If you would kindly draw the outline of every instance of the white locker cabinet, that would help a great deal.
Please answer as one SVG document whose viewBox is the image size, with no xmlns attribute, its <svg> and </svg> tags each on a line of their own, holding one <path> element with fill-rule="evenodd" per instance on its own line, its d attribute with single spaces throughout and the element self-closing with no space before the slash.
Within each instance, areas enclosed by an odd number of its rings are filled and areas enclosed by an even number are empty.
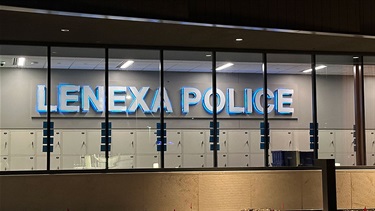
<svg viewBox="0 0 375 211">
<path fill-rule="evenodd" d="M 149 154 L 153 154 L 157 153 L 157 145 L 156 147 L 157 138 L 155 130 L 146 130 L 144 131 L 137 131 L 136 134 L 136 153 Z"/>
<path fill-rule="evenodd" d="M 133 155 L 118 155 L 118 160 L 112 164 L 114 165 L 109 167 L 111 169 L 130 169 L 135 167 L 135 156 Z"/>
<path fill-rule="evenodd" d="M 0 171 L 5 171 L 9 170 L 9 157 L 7 156 L 1 156 L 0 159 L 1 159 L 0 162 Z"/>
<path fill-rule="evenodd" d="M 354 152 L 354 144 L 353 139 L 354 141 L 353 134 L 354 132 L 350 130 L 336 130 L 335 133 L 335 152 L 338 153 L 350 153 Z"/>
<path fill-rule="evenodd" d="M 3 155 L 4 156 L 9 154 L 10 139 L 10 135 L 9 131 L 3 131 L 5 130 L 1 131 L 0 136 L 1 134 L 0 139 L 1 148 L 0 151 L 0 155 Z"/>
<path fill-rule="evenodd" d="M 47 168 L 47 156 L 39 156 L 37 157 L 36 158 L 36 169 L 39 170 L 46 170 Z M 50 169 L 53 170 L 59 170 L 61 167 L 61 157 L 59 156 L 51 156 L 50 163 Z"/>
<path fill-rule="evenodd" d="M 181 165 L 185 168 L 194 168 L 205 167 L 205 161 L 204 154 L 183 154 L 183 165 Z"/>
<path fill-rule="evenodd" d="M 375 154 L 373 153 L 367 153 L 367 166 L 375 166 Z"/>
<path fill-rule="evenodd" d="M 227 148 L 228 144 L 227 137 L 227 131 L 220 131 L 218 136 L 219 140 L 219 144 L 220 148 L 218 151 L 218 152 L 227 153 Z M 210 131 L 205 131 L 205 149 L 206 153 L 210 153 L 214 152 L 212 151 L 210 146 L 213 145 L 213 141 L 211 144 L 210 139 Z"/>
<path fill-rule="evenodd" d="M 228 136 L 227 134 L 228 140 L 228 152 L 231 153 L 249 153 L 250 151 L 250 136 L 249 131 L 243 130 L 237 130 L 233 131 L 228 131 Z"/>
<path fill-rule="evenodd" d="M 10 169 L 13 170 L 34 170 L 35 168 L 35 156 L 12 156 L 10 159 Z"/>
<path fill-rule="evenodd" d="M 10 138 L 11 147 L 10 148 L 10 155 L 13 156 L 31 155 L 35 155 L 36 149 L 36 136 L 35 131 L 17 131 L 13 130 L 15 131 L 11 131 Z"/>
<path fill-rule="evenodd" d="M 196 131 L 183 131 L 183 152 L 184 154 L 191 153 L 204 153 L 205 134 L 204 131 L 198 131 L 194 130 Z"/>
<path fill-rule="evenodd" d="M 355 158 L 354 154 L 346 153 L 336 153 L 335 157 L 335 161 L 336 163 L 340 163 L 341 166 L 355 166 Z"/>
<path fill-rule="evenodd" d="M 294 130 L 293 133 L 293 141 L 295 144 L 297 150 L 302 151 L 313 151 L 311 150 L 310 149 L 310 135 L 309 130 Z"/>
<path fill-rule="evenodd" d="M 136 167 L 139 168 L 154 168 L 155 166 L 159 168 L 160 168 L 159 155 L 153 154 L 155 155 L 137 155 L 136 160 Z"/>
<path fill-rule="evenodd" d="M 293 141 L 293 133 L 292 131 L 280 130 L 271 130 L 270 133 L 271 134 L 270 147 L 271 151 L 286 150 L 296 150 L 295 147 L 295 145 Z"/>
<path fill-rule="evenodd" d="M 168 130 L 167 133 L 167 137 L 166 135 L 167 141 L 167 152 L 165 153 L 182 153 L 182 132 L 179 130 Z"/>
<path fill-rule="evenodd" d="M 62 131 L 61 137 L 62 153 L 64 155 L 76 155 L 76 157 L 78 157 L 86 154 L 87 146 L 86 135 L 86 131 L 80 130 L 73 130 L 71 131 Z"/>
<path fill-rule="evenodd" d="M 63 157 L 62 155 L 61 165 L 61 169 L 85 169 L 85 157 L 81 155 L 64 155 Z"/>
<path fill-rule="evenodd" d="M 318 159 L 335 159 L 335 153 L 333 152 L 327 152 L 329 153 L 325 152 L 321 152 L 319 151 L 318 155 Z"/>
<path fill-rule="evenodd" d="M 43 152 L 43 131 L 37 131 L 36 134 L 36 138 L 37 142 L 36 147 L 36 152 L 37 156 L 42 156 L 47 154 L 47 152 Z M 53 144 L 51 144 L 53 147 L 53 152 L 50 153 L 53 155 L 60 155 L 61 151 L 60 138 L 60 132 L 55 131 L 55 133 L 53 137 Z"/>
<path fill-rule="evenodd" d="M 251 165 L 250 162 L 250 155 L 248 154 L 228 154 L 228 167 L 249 167 Z"/>
<path fill-rule="evenodd" d="M 320 130 L 318 134 L 319 140 L 319 154 L 322 153 L 334 153 L 335 151 L 335 136 L 334 131 L 322 130 Z M 329 159 L 327 158 L 321 158 L 324 159 Z M 333 156 L 328 156 L 331 157 Z"/>
<path fill-rule="evenodd" d="M 182 166 L 182 155 L 180 154 L 165 154 L 165 167 L 168 168 L 181 168 Z"/>
<path fill-rule="evenodd" d="M 250 161 L 251 167 L 264 167 L 264 154 L 262 153 L 257 153 L 255 154 L 250 154 Z M 272 162 L 272 158 L 273 157 L 269 156 L 269 161 Z"/>
<path fill-rule="evenodd" d="M 88 130 L 86 131 L 87 135 L 87 154 L 91 155 L 96 154 L 103 154 L 106 152 L 101 152 L 101 130 Z"/>
<path fill-rule="evenodd" d="M 250 133 L 250 150 L 251 154 L 256 153 L 263 153 L 264 150 L 260 149 L 261 138 L 260 131 L 260 130 L 251 130 Z"/>
<path fill-rule="evenodd" d="M 228 155 L 226 154 L 218 153 L 218 167 L 227 167 L 228 165 Z M 213 153 L 208 153 L 210 154 L 206 154 L 205 165 L 205 167 L 213 167 Z"/>
<path fill-rule="evenodd" d="M 366 152 L 369 153 L 375 153 L 375 132 L 373 131 L 366 131 Z"/>
<path fill-rule="evenodd" d="M 111 153 L 114 155 L 120 154 L 123 155 L 133 155 L 135 152 L 135 131 L 119 130 L 112 130 L 112 136 Z"/>
</svg>

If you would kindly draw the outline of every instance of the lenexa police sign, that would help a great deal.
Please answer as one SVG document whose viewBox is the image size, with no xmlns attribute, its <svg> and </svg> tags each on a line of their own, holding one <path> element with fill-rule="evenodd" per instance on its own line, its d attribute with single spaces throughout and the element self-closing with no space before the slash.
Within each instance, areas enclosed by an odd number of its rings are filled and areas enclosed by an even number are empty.
<svg viewBox="0 0 375 211">
<path fill-rule="evenodd" d="M 91 109 L 99 113 L 103 112 L 105 104 L 104 86 L 97 86 L 94 90 L 89 86 L 84 86 L 64 84 L 60 84 L 57 88 L 57 105 L 51 105 L 51 112 L 68 113 L 89 112 Z M 109 86 L 109 93 L 108 97 L 109 103 L 109 112 L 133 114 L 140 110 L 144 113 L 156 113 L 160 108 L 160 88 L 155 89 L 152 102 L 148 105 L 145 100 L 150 91 L 150 87 L 142 87 L 139 89 L 133 86 Z M 254 111 L 262 115 L 264 111 L 261 101 L 263 94 L 263 89 L 259 88 L 254 91 L 251 89 L 244 89 L 243 101 L 243 105 L 235 105 L 235 90 L 232 88 L 227 88 L 225 93 L 221 90 L 217 88 L 217 112 L 220 113 L 225 109 L 229 115 L 240 114 L 252 114 Z M 193 87 L 182 87 L 180 90 L 180 110 L 182 114 L 188 114 L 191 106 L 197 106 L 201 103 L 205 111 L 211 115 L 213 112 L 213 106 L 210 100 L 213 94 L 212 88 L 208 88 L 202 92 L 198 89 Z M 267 109 L 268 113 L 273 111 L 277 114 L 291 115 L 295 111 L 292 106 L 294 89 L 279 88 L 273 91 L 267 89 L 267 97 L 270 101 L 273 100 L 273 103 L 269 103 Z M 46 99 L 46 85 L 37 85 L 36 102 L 36 112 L 43 113 L 47 112 Z M 170 99 L 167 90 L 164 88 L 164 99 L 165 111 L 168 113 L 173 113 L 175 108 Z"/>
</svg>

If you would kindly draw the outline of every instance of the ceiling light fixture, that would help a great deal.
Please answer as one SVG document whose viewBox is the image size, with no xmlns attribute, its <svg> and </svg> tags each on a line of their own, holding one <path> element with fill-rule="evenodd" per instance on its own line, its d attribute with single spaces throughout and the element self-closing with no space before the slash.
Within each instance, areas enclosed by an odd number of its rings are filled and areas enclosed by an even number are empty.
<svg viewBox="0 0 375 211">
<path fill-rule="evenodd" d="M 216 70 L 222 70 L 231 66 L 233 66 L 233 63 L 227 63 L 223 65 L 216 68 Z"/>
<path fill-rule="evenodd" d="M 25 57 L 19 57 L 17 60 L 17 65 L 20 66 L 24 66 L 25 65 L 25 61 L 26 61 Z"/>
<path fill-rule="evenodd" d="M 124 69 L 132 65 L 134 62 L 133 60 L 129 60 L 127 61 L 120 66 L 121 69 Z"/>
<path fill-rule="evenodd" d="M 64 28 L 63 29 L 62 27 L 61 32 L 69 32 L 71 30 Z"/>
<path fill-rule="evenodd" d="M 319 65 L 321 66 L 318 66 L 314 69 L 318 70 L 328 67 L 324 65 Z M 307 73 L 312 72 L 312 71 L 311 67 L 310 69 L 304 70 L 301 72 Z"/>
<path fill-rule="evenodd" d="M 211 54 L 206 54 L 206 57 L 211 57 Z"/>
<path fill-rule="evenodd" d="M 238 42 L 243 41 L 243 39 L 241 38 L 236 38 L 235 40 Z"/>
</svg>

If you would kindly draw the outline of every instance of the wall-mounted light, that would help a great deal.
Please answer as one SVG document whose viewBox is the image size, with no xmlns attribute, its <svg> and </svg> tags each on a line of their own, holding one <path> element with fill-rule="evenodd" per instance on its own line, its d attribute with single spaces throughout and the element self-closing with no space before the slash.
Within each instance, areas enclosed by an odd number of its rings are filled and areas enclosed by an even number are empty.
<svg viewBox="0 0 375 211">
<path fill-rule="evenodd" d="M 314 69 L 318 70 L 328 67 L 324 65 L 319 65 L 321 66 L 318 66 Z M 311 67 L 310 69 L 303 70 L 302 72 L 307 73 L 312 72 L 312 71 Z"/>
<path fill-rule="evenodd" d="M 121 69 L 124 69 L 132 65 L 134 62 L 133 60 L 129 60 L 127 61 L 120 66 Z"/>
<path fill-rule="evenodd" d="M 227 63 L 223 65 L 216 68 L 216 70 L 219 70 L 217 71 L 222 70 L 231 66 L 233 66 L 233 63 Z"/>
<path fill-rule="evenodd" d="M 21 67 L 25 65 L 25 61 L 26 61 L 25 57 L 19 57 L 17 60 L 17 66 L 21 66 Z"/>
</svg>

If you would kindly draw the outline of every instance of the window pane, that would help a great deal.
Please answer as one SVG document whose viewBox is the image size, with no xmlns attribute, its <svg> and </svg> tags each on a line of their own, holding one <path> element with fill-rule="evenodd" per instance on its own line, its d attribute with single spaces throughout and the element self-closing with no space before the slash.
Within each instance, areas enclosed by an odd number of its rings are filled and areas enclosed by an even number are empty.
<svg viewBox="0 0 375 211">
<path fill-rule="evenodd" d="M 375 92 L 374 94 L 375 86 L 375 57 L 364 57 L 364 77 L 365 111 L 365 117 L 366 123 L 365 121 L 366 133 L 366 162 L 368 166 L 375 166 L 375 114 L 374 110 L 375 106 Z"/>
</svg>

